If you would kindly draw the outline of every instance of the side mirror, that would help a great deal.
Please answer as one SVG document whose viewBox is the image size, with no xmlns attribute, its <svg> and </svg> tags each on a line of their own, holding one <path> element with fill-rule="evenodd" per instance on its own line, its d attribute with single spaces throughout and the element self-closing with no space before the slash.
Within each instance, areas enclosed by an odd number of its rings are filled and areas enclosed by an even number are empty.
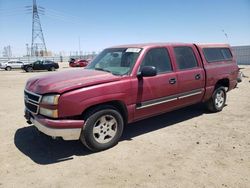
<svg viewBox="0 0 250 188">
<path fill-rule="evenodd" d="M 156 67 L 152 66 L 144 66 L 141 71 L 141 73 L 137 76 L 144 77 L 152 77 L 157 75 L 157 72 Z"/>
</svg>

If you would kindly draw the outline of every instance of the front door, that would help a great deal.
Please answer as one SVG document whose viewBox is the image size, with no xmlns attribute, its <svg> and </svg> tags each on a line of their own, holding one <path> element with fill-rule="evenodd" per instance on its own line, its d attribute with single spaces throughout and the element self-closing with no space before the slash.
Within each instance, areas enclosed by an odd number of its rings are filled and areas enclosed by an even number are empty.
<svg viewBox="0 0 250 188">
<path fill-rule="evenodd" d="M 37 61 L 33 64 L 34 71 L 35 70 L 42 70 L 43 64 L 43 62 L 39 60 Z"/>
</svg>

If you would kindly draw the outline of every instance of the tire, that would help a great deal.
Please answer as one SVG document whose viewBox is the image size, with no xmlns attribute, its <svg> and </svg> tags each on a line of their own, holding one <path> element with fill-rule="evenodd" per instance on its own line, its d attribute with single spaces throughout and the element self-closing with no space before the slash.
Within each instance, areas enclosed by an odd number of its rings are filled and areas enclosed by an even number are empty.
<svg viewBox="0 0 250 188">
<path fill-rule="evenodd" d="M 4 69 L 7 71 L 11 71 L 12 68 L 9 66 L 8 66 Z"/>
<path fill-rule="evenodd" d="M 56 70 L 55 67 L 51 67 L 51 69 L 50 67 L 48 71 L 55 71 Z"/>
<path fill-rule="evenodd" d="M 33 72 L 33 68 L 31 67 L 27 67 L 26 70 L 26 72 Z"/>
<path fill-rule="evenodd" d="M 122 115 L 116 109 L 111 106 L 100 106 L 91 111 L 87 116 L 86 120 L 81 133 L 80 138 L 81 142 L 88 148 L 93 151 L 101 151 L 112 147 L 116 145 L 118 142 L 121 136 L 123 131 L 124 123 Z"/>
<path fill-rule="evenodd" d="M 226 92 L 225 87 L 221 86 L 219 87 L 217 87 L 214 91 L 212 97 L 208 100 L 206 104 L 207 108 L 210 112 L 217 112 L 222 111 L 223 107 L 224 108 L 226 101 L 227 96 Z"/>
</svg>

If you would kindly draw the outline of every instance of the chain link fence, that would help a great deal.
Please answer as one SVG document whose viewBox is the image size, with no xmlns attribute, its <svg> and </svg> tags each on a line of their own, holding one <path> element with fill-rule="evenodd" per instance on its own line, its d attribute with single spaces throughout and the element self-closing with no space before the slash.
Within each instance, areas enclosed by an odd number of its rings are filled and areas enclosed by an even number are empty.
<svg viewBox="0 0 250 188">
<path fill-rule="evenodd" d="M 84 59 L 89 60 L 87 59 L 92 59 L 97 55 L 95 54 L 96 55 L 90 54 L 92 55 L 78 56 L 54 56 L 38 57 L 32 57 L 28 56 L 22 57 L 12 57 L 10 58 L 0 57 L 0 63 L 9 61 L 13 60 L 14 61 L 20 61 L 26 63 L 31 63 L 38 60 L 51 60 L 57 62 L 68 62 L 70 58 L 79 59 Z"/>
<path fill-rule="evenodd" d="M 24 57 L 6 58 L 0 57 L 0 63 L 3 62 L 5 62 L 11 60 L 16 60 L 21 61 L 25 63 L 29 63 L 33 62 L 37 60 L 47 60 L 45 59 L 51 60 L 57 62 L 67 62 L 72 57 L 78 59 L 93 59 L 96 55 L 96 54 L 94 55 L 76 56 L 60 56 L 42 57 L 30 57 L 28 56 Z M 232 48 L 236 56 L 237 61 L 238 65 L 250 65 L 250 46 L 232 46 Z"/>
</svg>

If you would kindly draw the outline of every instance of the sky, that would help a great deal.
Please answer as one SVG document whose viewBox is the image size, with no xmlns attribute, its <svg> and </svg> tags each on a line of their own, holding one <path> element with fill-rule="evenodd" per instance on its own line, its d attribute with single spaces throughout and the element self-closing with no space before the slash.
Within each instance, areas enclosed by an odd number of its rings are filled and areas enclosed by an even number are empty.
<svg viewBox="0 0 250 188">
<path fill-rule="evenodd" d="M 120 0 L 37 0 L 37 4 L 45 8 L 44 15 L 40 15 L 41 22 L 47 49 L 57 53 L 61 52 L 69 54 L 71 52 L 80 50 L 86 52 L 99 51 L 107 47 L 122 44 L 157 42 L 218 43 L 230 43 L 230 45 L 250 45 L 250 0 L 128 0 L 124 1 Z M 32 0 L 0 0 L 0 56 L 2 55 L 3 47 L 9 45 L 11 46 L 13 54 L 17 56 L 22 55 L 26 53 L 26 42 L 31 46 L 32 32 L 32 14 L 24 7 L 32 5 Z"/>
</svg>

